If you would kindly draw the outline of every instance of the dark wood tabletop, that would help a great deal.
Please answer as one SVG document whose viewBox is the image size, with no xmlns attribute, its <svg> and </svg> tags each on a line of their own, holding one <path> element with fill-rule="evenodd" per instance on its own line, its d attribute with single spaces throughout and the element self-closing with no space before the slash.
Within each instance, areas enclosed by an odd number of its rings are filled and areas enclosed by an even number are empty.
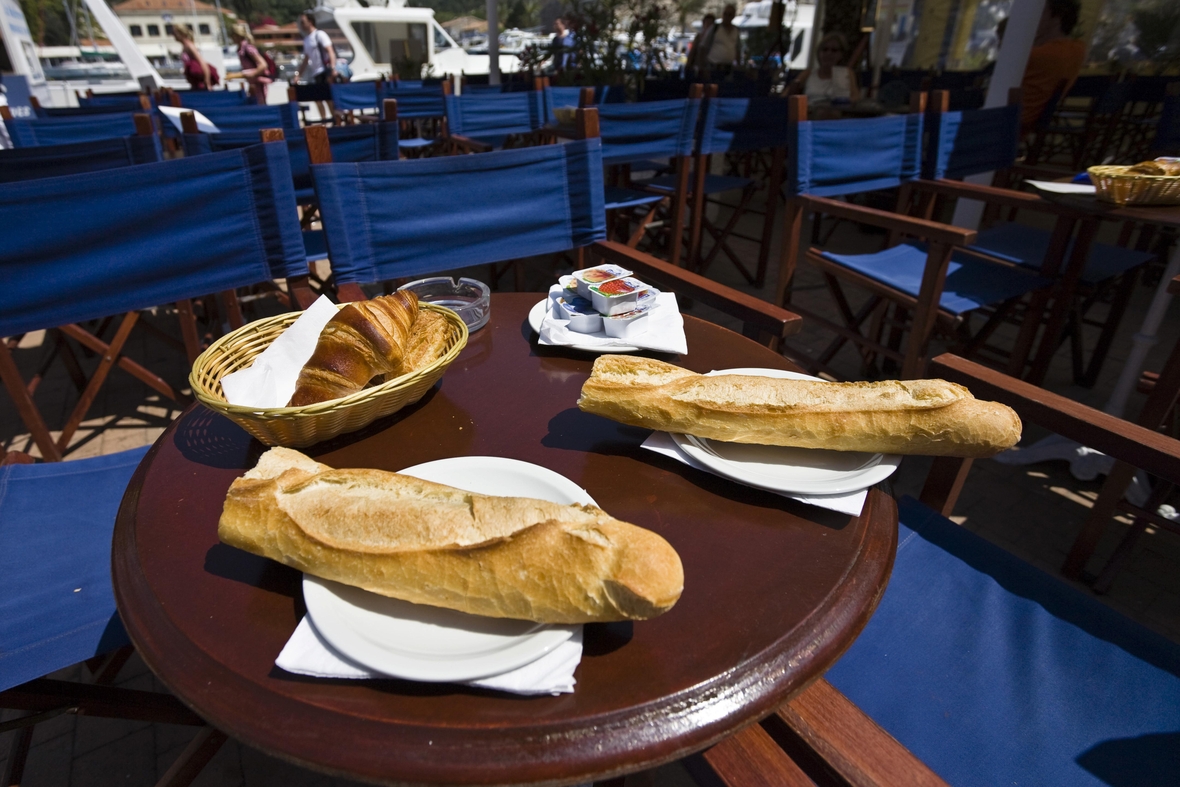
<svg viewBox="0 0 1180 787">
<path fill-rule="evenodd" d="M 525 314 L 543 295 L 493 295 L 491 319 L 421 402 L 356 433 L 305 450 L 329 466 L 397 469 L 450 456 L 495 455 L 536 463 L 574 480 L 613 516 L 659 532 L 680 553 L 686 574 L 683 597 L 670 612 L 651 621 L 587 625 L 575 693 L 552 697 L 522 697 L 446 684 L 310 679 L 283 672 L 273 662 L 304 613 L 299 571 L 218 543 L 216 528 L 226 490 L 266 449 L 231 422 L 199 406 L 190 407 L 159 439 L 133 477 L 120 511 L 114 536 L 113 580 L 120 613 L 135 645 L 158 678 L 211 724 L 251 746 L 319 771 L 381 782 L 484 784 L 583 782 L 651 767 L 702 749 L 766 714 L 826 669 L 856 637 L 884 589 L 896 548 L 896 508 L 880 489 L 870 492 L 861 517 L 839 515 L 715 477 L 639 448 L 648 432 L 580 412 L 575 402 L 595 356 L 571 350 L 538 346 Z M 667 359 L 698 371 L 738 367 L 791 368 L 781 356 L 729 330 L 686 316 L 689 355 Z"/>
</svg>

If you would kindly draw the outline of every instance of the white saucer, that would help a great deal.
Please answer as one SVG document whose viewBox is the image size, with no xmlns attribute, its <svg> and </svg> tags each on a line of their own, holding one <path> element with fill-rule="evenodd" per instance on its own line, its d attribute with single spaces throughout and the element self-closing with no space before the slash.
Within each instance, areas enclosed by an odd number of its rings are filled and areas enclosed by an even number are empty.
<svg viewBox="0 0 1180 787">
<path fill-rule="evenodd" d="M 684 453 L 719 474 L 739 482 L 769 491 L 813 495 L 845 494 L 862 490 L 886 479 L 895 472 L 901 460 L 901 456 L 748 444 L 720 441 L 673 433 L 672 438 Z M 820 379 L 806 375 L 780 370 L 756 368 L 741 368 L 710 372 L 711 375 L 737 374 L 807 380 Z"/>
<path fill-rule="evenodd" d="M 592 345 L 573 344 L 569 345 L 543 345 L 547 346 L 556 346 L 596 353 L 619 353 L 636 352 L 641 348 L 625 345 L 612 345 L 606 346 Z M 546 298 L 534 305 L 528 315 L 528 322 L 533 331 L 539 335 L 542 323 L 550 303 L 550 299 Z M 608 339 L 604 331 L 592 334 L 585 334 L 597 338 Z"/>
<path fill-rule="evenodd" d="M 390 676 L 429 682 L 469 681 L 503 673 L 533 662 L 570 638 L 579 627 L 484 617 L 402 601 L 305 574 L 303 584 L 304 598 L 312 625 L 341 654 L 365 667 Z M 560 503 L 595 504 L 592 498 L 578 486 L 557 473 L 529 463 L 498 457 L 460 457 L 429 462 L 400 471 L 404 474 L 484 494 L 534 497 Z"/>
</svg>

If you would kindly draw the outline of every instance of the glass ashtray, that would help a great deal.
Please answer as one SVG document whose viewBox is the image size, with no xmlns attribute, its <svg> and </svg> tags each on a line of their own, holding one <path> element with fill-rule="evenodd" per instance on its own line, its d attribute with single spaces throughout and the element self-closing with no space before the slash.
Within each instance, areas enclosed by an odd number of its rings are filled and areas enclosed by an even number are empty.
<svg viewBox="0 0 1180 787">
<path fill-rule="evenodd" d="M 412 291 L 419 300 L 446 307 L 456 312 L 467 325 L 469 332 L 473 332 L 484 326 L 490 317 L 490 288 L 482 282 L 469 278 L 454 279 L 444 276 L 417 280 L 404 285 L 398 289 Z"/>
</svg>

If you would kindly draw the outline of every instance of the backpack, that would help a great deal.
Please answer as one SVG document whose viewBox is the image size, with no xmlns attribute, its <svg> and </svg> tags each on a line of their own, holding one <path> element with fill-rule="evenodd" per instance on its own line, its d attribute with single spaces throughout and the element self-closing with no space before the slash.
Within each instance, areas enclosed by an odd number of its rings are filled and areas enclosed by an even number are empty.
<svg viewBox="0 0 1180 787">
<path fill-rule="evenodd" d="M 265 62 L 266 64 L 266 72 L 265 76 L 273 80 L 278 78 L 278 68 L 275 62 L 272 58 L 266 51 L 258 50 L 259 53 Z"/>
</svg>

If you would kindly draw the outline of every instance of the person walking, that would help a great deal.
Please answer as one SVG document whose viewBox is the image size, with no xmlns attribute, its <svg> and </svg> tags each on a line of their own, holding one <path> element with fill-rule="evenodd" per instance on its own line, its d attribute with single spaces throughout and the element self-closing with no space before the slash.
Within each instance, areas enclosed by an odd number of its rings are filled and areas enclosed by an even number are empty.
<svg viewBox="0 0 1180 787">
<path fill-rule="evenodd" d="M 182 47 L 180 55 L 183 66 L 183 73 L 192 90 L 209 90 L 219 82 L 219 76 L 215 68 L 207 63 L 195 43 L 192 29 L 188 24 L 178 23 L 173 26 L 172 34 L 174 38 Z"/>
<path fill-rule="evenodd" d="M 303 38 L 303 54 L 297 74 L 297 81 L 302 81 L 306 71 L 310 81 L 317 85 L 324 85 L 323 91 L 329 98 L 316 98 L 321 118 L 326 120 L 332 116 L 325 110 L 325 101 L 330 101 L 330 92 L 327 85 L 333 81 L 336 69 L 336 54 L 330 39 L 326 32 L 317 28 L 313 14 L 309 11 L 304 11 L 298 19 L 298 26 Z"/>
<path fill-rule="evenodd" d="M 702 17 L 700 30 L 694 38 L 688 51 L 687 65 L 690 73 L 695 75 L 703 72 L 707 65 L 707 51 L 712 29 L 716 20 L 715 14 L 707 13 Z"/>
<path fill-rule="evenodd" d="M 736 6 L 732 3 L 726 5 L 723 10 L 722 22 L 712 25 L 706 40 L 705 57 L 710 77 L 723 78 L 731 74 L 735 66 L 741 63 L 741 52 L 740 31 L 733 23 L 736 13 Z"/>
<path fill-rule="evenodd" d="M 266 106 L 268 85 L 273 82 L 275 75 L 271 63 L 264 57 L 255 44 L 249 26 L 242 21 L 232 27 L 231 36 L 237 45 L 241 71 L 257 104 Z"/>
</svg>

